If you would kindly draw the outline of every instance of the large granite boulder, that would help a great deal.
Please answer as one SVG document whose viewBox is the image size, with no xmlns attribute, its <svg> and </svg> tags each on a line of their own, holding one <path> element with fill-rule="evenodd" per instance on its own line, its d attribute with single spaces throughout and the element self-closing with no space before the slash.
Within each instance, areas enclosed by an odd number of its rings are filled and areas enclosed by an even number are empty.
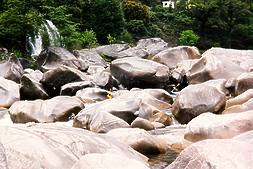
<svg viewBox="0 0 253 169">
<path fill-rule="evenodd" d="M 72 96 L 76 95 L 77 91 L 87 88 L 92 87 L 96 86 L 95 85 L 92 81 L 79 81 L 81 82 L 76 82 L 68 83 L 62 86 L 61 88 L 60 95 L 67 95 Z"/>
<path fill-rule="evenodd" d="M 111 97 L 111 92 L 108 91 L 103 89 L 97 88 L 87 88 L 77 91 L 76 96 L 78 97 L 85 102 L 91 103 L 105 100 L 110 98 Z"/>
<path fill-rule="evenodd" d="M 190 74 L 190 83 L 201 83 L 208 80 L 215 79 L 226 79 L 228 80 L 232 78 L 236 78 L 240 75 L 245 72 L 249 72 L 251 69 L 253 65 L 253 51 L 251 50 L 240 50 L 230 49 L 216 48 L 212 48 L 208 50 L 203 54 L 202 53 L 202 58 L 191 67 Z"/>
<path fill-rule="evenodd" d="M 22 101 L 15 102 L 9 109 L 12 121 L 16 123 L 38 122 L 48 122 L 63 121 L 67 121 L 74 113 L 74 115 L 84 108 L 83 102 L 78 98 L 77 97 L 63 96 L 58 96 L 48 100 Z"/>
<path fill-rule="evenodd" d="M 93 154 L 88 154 L 82 157 L 71 169 L 100 169 L 104 168 L 105 169 L 149 169 L 149 167 L 141 162 L 137 160 L 129 158 L 124 156 L 120 156 L 115 154 L 109 153 L 101 154 L 91 153 Z"/>
<path fill-rule="evenodd" d="M 246 112 L 238 113 L 221 115 L 217 115 L 210 113 L 205 113 L 195 118 L 187 124 L 186 133 L 185 131 L 184 139 L 190 143 L 195 142 L 206 139 L 224 139 L 231 138 L 235 136 L 250 130 L 253 130 L 253 113 L 252 111 L 248 111 Z"/>
<path fill-rule="evenodd" d="M 55 123 L 53 124 L 36 124 L 7 126 L 0 126 L 0 138 L 2 146 L 0 156 L 1 158 L 0 165 L 7 166 L 8 169 L 18 169 L 16 168 L 25 169 L 71 169 L 79 160 L 84 155 L 92 153 L 110 153 L 127 158 L 139 161 L 144 164 L 147 158 L 143 156 L 124 144 L 105 136 L 99 136 L 91 132 L 70 127 Z"/>
<path fill-rule="evenodd" d="M 8 80 L 0 76 L 0 107 L 4 107 L 6 108 L 10 107 L 13 103 L 19 100 L 20 100 L 20 95 L 19 88 L 20 90 L 19 84 L 10 80 Z"/>
<path fill-rule="evenodd" d="M 73 125 L 73 127 L 85 128 L 85 129 L 98 133 L 106 133 L 111 130 L 113 129 L 120 128 L 126 128 L 130 127 L 128 123 L 125 121 L 107 112 L 99 111 L 93 112 L 84 110 L 78 113 L 78 114 L 75 118 Z"/>
<path fill-rule="evenodd" d="M 166 66 L 153 61 L 140 58 L 136 57 L 129 57 L 125 58 L 119 59 L 113 61 L 110 67 L 111 67 L 111 72 L 114 77 L 122 84 L 126 87 L 129 88 L 137 87 L 142 88 L 165 88 L 167 85 L 169 81 L 169 70 Z"/>
<path fill-rule="evenodd" d="M 137 42 L 137 46 L 136 47 L 140 49 L 144 49 L 149 55 L 153 56 L 162 51 L 168 48 L 168 44 L 163 40 L 159 38 L 151 38 L 147 39 L 142 39 Z"/>
<path fill-rule="evenodd" d="M 117 58 L 118 57 L 118 53 L 127 49 L 131 47 L 127 44 L 110 44 L 112 45 L 108 45 L 100 46 L 96 48 L 96 52 L 102 56 L 104 56 L 112 60 Z"/>
<path fill-rule="evenodd" d="M 49 97 L 45 90 L 40 82 L 43 76 L 43 74 L 41 71 L 37 70 L 31 70 L 31 72 L 23 74 L 23 75 L 20 81 L 21 83 L 20 93 L 22 101 L 23 100 L 28 100 L 43 99 L 48 99 Z"/>
<path fill-rule="evenodd" d="M 87 105 L 84 110 L 75 117 L 74 123 L 81 124 L 86 124 L 86 114 L 92 114 L 98 112 L 98 115 L 105 112 L 109 113 L 124 120 L 129 124 L 131 124 L 135 118 L 142 114 L 148 114 L 146 119 L 151 119 L 157 113 L 165 109 L 170 108 L 170 103 L 172 103 L 172 99 L 169 94 L 165 91 L 160 89 L 147 89 L 143 90 L 131 91 L 117 97 L 101 101 L 94 104 Z M 91 97 L 97 97 L 101 98 L 100 94 L 97 96 L 92 93 Z M 86 128 L 86 125 L 78 125 L 78 127 Z M 150 110 L 148 107 L 149 105 L 156 108 Z M 92 91 L 92 89 L 85 89 L 89 95 L 89 91 Z M 107 93 L 105 90 L 102 99 L 103 99 Z M 113 97 L 113 95 L 108 95 L 107 98 Z M 101 89 L 93 89 L 98 91 Z M 80 91 L 80 98 L 82 96 Z M 83 100 L 85 103 L 85 96 Z M 77 97 L 78 95 L 79 93 L 77 93 Z"/>
<path fill-rule="evenodd" d="M 15 56 L 11 56 L 8 60 L 4 60 L 0 62 L 0 76 L 10 80 L 14 81 L 18 83 L 20 82 L 20 79 L 23 74 L 23 68 L 20 62 Z"/>
<path fill-rule="evenodd" d="M 244 73 L 240 75 L 240 76 L 236 78 L 235 87 L 235 95 L 239 95 L 248 90 L 248 89 L 252 89 L 253 87 L 253 72 L 248 72 L 250 73 Z"/>
<path fill-rule="evenodd" d="M 179 122 L 184 124 L 187 123 L 194 118 L 203 113 L 208 112 L 218 113 L 222 111 L 224 109 L 226 101 L 226 97 L 224 93 L 223 93 L 215 87 L 210 85 L 204 84 L 198 84 L 194 85 L 190 85 L 183 89 L 177 96 L 175 101 L 172 106 L 172 112 L 174 116 Z"/>
<path fill-rule="evenodd" d="M 42 78 L 41 81 L 40 81 L 47 92 L 50 96 L 56 96 L 60 94 L 61 87 L 64 85 L 72 82 L 89 81 L 91 80 L 91 77 L 80 71 L 76 69 L 69 67 L 65 66 L 61 66 L 59 67 L 51 70 L 44 73 Z"/>
<path fill-rule="evenodd" d="M 59 67 L 64 65 L 70 67 L 81 70 L 85 70 L 88 68 L 87 65 L 86 65 L 74 56 L 74 55 L 64 48 L 58 47 L 48 47 L 47 50 L 43 51 L 39 56 L 38 55 L 37 62 L 43 72 L 50 70 L 55 69 Z"/>
<path fill-rule="evenodd" d="M 252 144 L 246 143 L 248 142 L 239 141 L 231 139 L 209 139 L 211 140 L 206 140 L 193 144 L 185 149 L 177 158 L 173 163 L 169 165 L 166 169 L 215 169 L 251 169 L 253 165 L 253 153 Z"/>
<path fill-rule="evenodd" d="M 131 127 L 134 128 L 138 128 L 146 130 L 154 130 L 155 128 L 154 124 L 151 122 L 149 120 L 138 117 L 131 123 Z"/>
<path fill-rule="evenodd" d="M 98 67 L 98 65 L 103 67 L 107 67 L 107 64 L 105 60 L 97 53 L 95 49 L 84 49 L 80 50 L 77 50 L 73 51 L 74 55 L 80 60 L 81 60 L 88 66 L 97 65 Z"/>
<path fill-rule="evenodd" d="M 165 50 L 162 51 L 153 57 L 152 60 L 165 65 L 169 67 L 170 68 L 176 68 L 178 63 L 182 62 L 184 60 L 195 59 L 199 59 L 201 56 L 197 48 L 196 47 L 186 46 L 179 46 L 177 47 L 169 48 Z"/>
<path fill-rule="evenodd" d="M 105 134 L 109 136 L 110 136 L 119 141 L 129 145 L 131 147 L 137 151 L 143 154 L 149 155 L 156 154 L 165 153 L 165 152 L 168 148 L 168 146 L 165 141 L 148 133 L 148 132 L 142 129 L 136 128 L 120 128 L 118 129 L 114 129 Z"/>
<path fill-rule="evenodd" d="M 117 59 L 125 57 L 135 57 L 146 58 L 150 55 L 149 54 L 145 49 L 143 49 L 136 47 L 131 47 L 133 48 L 129 48 L 118 53 L 115 57 L 115 59 Z"/>
</svg>

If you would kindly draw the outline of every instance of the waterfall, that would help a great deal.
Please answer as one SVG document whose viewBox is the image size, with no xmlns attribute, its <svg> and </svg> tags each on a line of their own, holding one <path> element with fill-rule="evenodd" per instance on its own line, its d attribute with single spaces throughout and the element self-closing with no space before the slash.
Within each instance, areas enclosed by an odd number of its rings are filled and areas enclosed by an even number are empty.
<svg viewBox="0 0 253 169">
<path fill-rule="evenodd" d="M 52 46 L 59 46 L 57 47 L 61 46 L 60 34 L 57 28 L 53 23 L 52 21 L 48 20 L 46 20 L 46 23 L 44 25 L 47 31 L 47 33 L 49 37 L 49 45 Z"/>
<path fill-rule="evenodd" d="M 61 37 L 59 32 L 57 28 L 53 23 L 52 21 L 48 20 L 46 20 L 39 31 L 34 35 L 33 36 L 29 35 L 28 35 L 27 39 L 28 45 L 28 51 L 30 52 L 31 56 L 37 56 L 42 52 L 43 48 L 43 40 L 42 35 L 44 35 L 44 34 L 48 36 L 48 40 L 49 46 L 61 47 Z"/>
<path fill-rule="evenodd" d="M 30 50 L 31 56 L 38 56 L 41 52 L 43 50 L 43 46 L 42 46 L 43 44 L 42 37 L 40 33 L 40 32 L 39 30 L 38 34 L 35 35 L 34 38 L 32 36 L 28 36 L 28 43 L 30 47 Z"/>
</svg>

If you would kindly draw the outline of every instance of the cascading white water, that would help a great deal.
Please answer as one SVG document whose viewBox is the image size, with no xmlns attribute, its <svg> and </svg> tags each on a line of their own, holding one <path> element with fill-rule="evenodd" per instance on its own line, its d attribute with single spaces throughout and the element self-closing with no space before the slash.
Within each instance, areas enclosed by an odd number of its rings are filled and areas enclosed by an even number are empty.
<svg viewBox="0 0 253 169">
<path fill-rule="evenodd" d="M 53 23 L 52 21 L 48 20 L 46 20 L 46 23 L 44 25 L 47 31 L 49 38 L 49 45 L 52 46 L 59 46 L 57 47 L 61 46 L 60 35 L 60 34 L 57 28 Z"/>
<path fill-rule="evenodd" d="M 36 34 L 34 38 L 33 39 L 30 35 L 28 38 L 28 42 L 30 47 L 31 56 L 38 56 L 41 52 L 43 50 L 43 46 L 42 46 L 43 44 L 42 37 L 40 33 L 40 30 L 37 35 Z"/>
<path fill-rule="evenodd" d="M 42 52 L 43 48 L 43 41 L 42 34 L 46 33 L 48 35 L 49 45 L 50 46 L 60 47 L 61 45 L 61 39 L 60 34 L 57 28 L 53 23 L 53 22 L 49 20 L 45 20 L 47 21 L 42 25 L 42 27 L 34 37 L 32 36 L 28 36 L 28 40 L 29 50 L 31 54 L 31 56 L 37 56 Z"/>
</svg>

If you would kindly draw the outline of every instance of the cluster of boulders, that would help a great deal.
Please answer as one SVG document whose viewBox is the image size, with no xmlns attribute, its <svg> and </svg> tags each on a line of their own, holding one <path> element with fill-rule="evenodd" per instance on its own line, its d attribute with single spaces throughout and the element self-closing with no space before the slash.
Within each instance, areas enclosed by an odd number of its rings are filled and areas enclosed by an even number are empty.
<svg viewBox="0 0 253 169">
<path fill-rule="evenodd" d="M 253 51 L 213 48 L 208 50 L 201 55 L 196 47 L 186 46 L 170 47 L 160 38 L 141 39 L 134 48 L 126 44 L 117 44 L 101 46 L 95 48 L 78 50 L 71 52 L 61 47 L 50 47 L 37 56 L 38 70 L 24 69 L 18 58 L 12 57 L 0 63 L 0 109 L 6 109 L 3 114 L 0 119 L 0 168 L 27 168 L 31 169 L 48 168 L 52 169 L 56 168 L 77 169 L 82 168 L 93 169 L 106 168 L 110 169 L 127 168 L 147 169 L 152 167 L 148 162 L 147 156 L 164 153 L 169 149 L 181 153 L 178 157 L 168 168 L 190 169 L 195 168 L 215 168 L 219 169 L 228 168 L 250 168 L 253 164 L 253 150 L 250 146 L 253 142 L 253 80 Z M 13 124 L 6 125 L 4 118 L 10 118 Z M 4 114 L 7 110 L 8 114 Z"/>
</svg>

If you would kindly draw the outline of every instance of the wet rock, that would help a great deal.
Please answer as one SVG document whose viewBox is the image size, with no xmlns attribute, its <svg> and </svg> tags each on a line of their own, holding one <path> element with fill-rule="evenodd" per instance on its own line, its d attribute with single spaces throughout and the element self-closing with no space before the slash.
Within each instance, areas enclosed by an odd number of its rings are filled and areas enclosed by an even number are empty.
<svg viewBox="0 0 253 169">
<path fill-rule="evenodd" d="M 210 113 L 205 113 L 195 118 L 187 124 L 186 133 L 185 131 L 184 139 L 187 141 L 191 142 L 195 142 L 206 139 L 224 139 L 231 138 L 235 136 L 250 130 L 253 130 L 253 115 L 252 111 L 249 111 L 245 112 L 232 114 L 218 115 L 217 115 Z"/>
<path fill-rule="evenodd" d="M 99 136 L 91 132 L 70 127 L 58 124 L 30 124 L 28 125 L 15 125 L 10 127 L 4 126 L 0 126 L 0 140 L 4 148 L 3 152 L 6 157 L 8 169 L 26 168 L 33 169 L 70 169 L 77 163 L 82 156 L 92 153 L 110 153 L 127 158 L 139 161 L 145 164 L 147 158 L 141 155 L 129 147 L 110 138 L 105 136 Z M 14 140 L 16 141 L 9 141 Z"/>
<path fill-rule="evenodd" d="M 82 72 L 76 69 L 65 66 L 62 66 L 55 69 L 49 71 L 43 74 L 43 76 L 40 82 L 41 82 L 43 86 L 46 90 L 49 95 L 52 96 L 56 96 L 60 94 L 61 87 L 66 84 L 73 82 L 88 81 L 90 81 L 91 78 L 89 76 Z"/>
<path fill-rule="evenodd" d="M 156 62 L 140 58 L 134 57 L 126 57 L 128 58 L 118 59 L 113 61 L 110 68 L 111 68 L 111 72 L 114 77 L 123 85 L 128 88 L 138 87 L 141 88 L 164 88 L 166 87 L 169 80 L 169 71 L 168 67 L 165 66 Z"/>
<path fill-rule="evenodd" d="M 149 55 L 153 56 L 164 50 L 168 48 L 168 44 L 166 42 L 159 38 L 151 38 L 147 39 L 142 39 L 137 42 L 137 46 L 136 47 L 140 49 L 144 49 Z"/>
<path fill-rule="evenodd" d="M 42 52 L 37 59 L 37 62 L 43 72 L 45 72 L 49 70 L 55 69 L 59 67 L 64 65 L 69 67 L 81 70 L 86 70 L 88 67 L 74 56 L 74 55 L 67 50 L 63 48 L 59 47 L 48 47 L 48 49 Z"/>
<path fill-rule="evenodd" d="M 236 78 L 235 91 L 235 95 L 239 95 L 248 90 L 248 89 L 252 89 L 253 87 L 253 73 L 251 72 L 249 73 L 244 73 L 240 75 L 240 76 Z"/>
<path fill-rule="evenodd" d="M 93 65 L 105 67 L 107 67 L 107 63 L 106 62 L 96 51 L 97 50 L 91 49 L 84 49 L 80 50 L 76 50 L 73 52 L 76 57 L 84 62 L 85 62 L 85 64 L 89 67 Z"/>
<path fill-rule="evenodd" d="M 61 88 L 60 95 L 67 95 L 72 96 L 76 95 L 76 92 L 83 89 L 90 87 L 94 87 L 96 85 L 91 81 L 82 81 L 80 82 L 76 82 L 68 83 L 62 86 Z"/>
<path fill-rule="evenodd" d="M 0 107 L 8 108 L 9 107 L 15 102 L 19 100 L 20 100 L 20 95 L 19 90 L 20 88 L 18 84 L 10 80 L 8 80 L 2 77 L 0 77 Z"/>
<path fill-rule="evenodd" d="M 110 136 L 118 140 L 127 144 L 134 149 L 139 152 L 143 154 L 155 154 L 164 153 L 167 149 L 168 147 L 166 143 L 162 140 L 156 137 L 151 135 L 146 131 L 142 129 L 134 128 L 118 128 L 120 129 L 115 129 L 108 132 L 106 135 Z"/>
<path fill-rule="evenodd" d="M 110 44 L 112 45 L 108 45 L 100 46 L 96 48 L 96 52 L 102 56 L 108 57 L 109 59 L 113 59 L 112 60 L 117 58 L 118 57 L 118 53 L 127 49 L 131 47 L 127 44 Z"/>
<path fill-rule="evenodd" d="M 85 102 L 89 102 L 90 103 L 100 101 L 102 101 L 110 98 L 111 94 L 109 91 L 103 89 L 97 88 L 84 88 L 86 89 L 79 90 L 76 94 L 77 98 L 78 97 Z"/>
<path fill-rule="evenodd" d="M 190 71 L 190 82 L 191 84 L 204 82 L 208 80 L 215 79 L 225 79 L 227 80 L 232 78 L 236 78 L 240 75 L 245 72 L 249 72 L 251 68 L 253 65 L 252 56 L 253 58 L 253 51 L 249 50 L 240 50 L 230 49 L 216 48 L 212 48 L 208 50 L 203 54 L 201 59 L 193 65 Z"/>
<path fill-rule="evenodd" d="M 172 164 L 171 164 L 165 169 L 190 169 L 195 168 L 210 169 L 214 168 L 219 169 L 229 168 L 230 169 L 240 169 L 238 168 L 250 169 L 253 164 L 253 149 L 248 147 L 252 147 L 252 145 L 247 143 L 229 139 L 219 140 L 221 139 L 210 139 L 193 144 L 185 149 Z"/>
<path fill-rule="evenodd" d="M 183 124 L 187 123 L 194 118 L 203 113 L 208 112 L 218 113 L 222 111 L 223 110 L 225 106 L 226 100 L 225 94 L 221 92 L 215 87 L 204 84 L 197 84 L 195 85 L 191 85 L 183 89 L 177 96 L 175 101 L 172 106 L 172 112 L 174 116 L 179 122 Z"/>
<path fill-rule="evenodd" d="M 8 60 L 4 60 L 0 62 L 0 76 L 5 78 L 6 79 L 14 81 L 18 83 L 20 82 L 20 79 L 23 74 L 23 68 L 20 62 L 15 56 L 11 56 Z"/>
<path fill-rule="evenodd" d="M 12 121 L 15 123 L 39 122 L 45 122 L 50 123 L 48 122 L 63 121 L 67 121 L 73 115 L 71 114 L 76 114 L 81 110 L 84 108 L 83 102 L 79 99 L 77 97 L 63 96 L 58 96 L 48 100 L 22 101 L 15 102 L 9 109 Z"/>
<path fill-rule="evenodd" d="M 196 47 L 186 46 L 179 46 L 177 47 L 169 48 L 165 50 L 162 51 L 153 57 L 152 60 L 165 65 L 169 67 L 170 68 L 176 68 L 177 64 L 183 61 L 184 60 L 195 59 L 199 59 L 201 56 L 197 48 Z"/>
<path fill-rule="evenodd" d="M 154 135 L 159 138 L 164 140 L 168 146 L 169 146 L 171 150 L 173 150 L 177 152 L 181 152 L 184 148 L 183 142 L 182 142 L 184 138 L 184 134 L 185 132 L 186 126 L 179 125 L 177 126 L 168 126 L 165 128 L 155 130 L 150 132 L 153 136 Z"/>
<path fill-rule="evenodd" d="M 71 169 L 100 169 L 104 168 L 109 169 L 138 169 L 149 169 L 149 167 L 143 163 L 134 159 L 129 158 L 124 156 L 121 156 L 113 154 L 108 153 L 104 154 L 98 154 L 92 153 L 94 154 L 88 154 L 82 157 Z M 99 160 L 99 164 L 98 162 Z"/>
<path fill-rule="evenodd" d="M 137 117 L 131 124 L 131 127 L 134 128 L 138 128 L 146 130 L 154 130 L 155 128 L 155 126 L 148 120 L 141 118 Z"/>
<path fill-rule="evenodd" d="M 99 111 L 94 112 L 90 111 L 88 111 L 84 109 L 83 111 L 79 112 L 77 116 L 75 118 L 73 123 L 73 127 L 84 128 L 91 131 L 98 133 L 106 133 L 111 130 L 113 129 L 120 128 L 126 128 L 130 127 L 128 123 L 121 119 L 107 112 Z"/>
<path fill-rule="evenodd" d="M 48 95 L 42 86 L 42 85 L 40 82 L 43 76 L 43 74 L 41 71 L 37 70 L 30 70 L 29 73 L 25 73 L 22 77 L 20 81 L 21 83 L 20 93 L 22 101 L 23 100 L 28 100 L 43 99 L 48 99 L 49 97 Z M 27 69 L 26 71 L 28 71 Z"/>
</svg>

